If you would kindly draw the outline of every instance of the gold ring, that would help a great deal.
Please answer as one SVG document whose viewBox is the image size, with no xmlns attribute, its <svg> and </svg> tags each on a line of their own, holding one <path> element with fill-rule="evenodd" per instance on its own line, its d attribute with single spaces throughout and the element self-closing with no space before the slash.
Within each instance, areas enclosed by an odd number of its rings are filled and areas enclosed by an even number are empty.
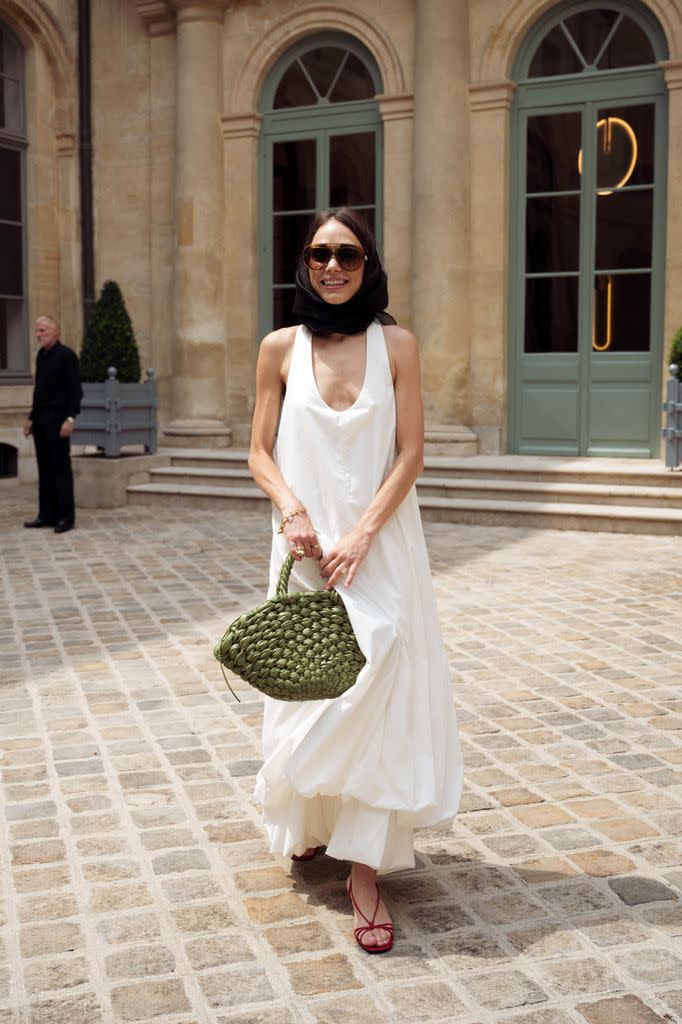
<svg viewBox="0 0 682 1024">
<path fill-rule="evenodd" d="M 304 556 L 305 554 L 305 549 L 299 546 L 294 548 L 294 553 L 299 556 Z"/>
</svg>

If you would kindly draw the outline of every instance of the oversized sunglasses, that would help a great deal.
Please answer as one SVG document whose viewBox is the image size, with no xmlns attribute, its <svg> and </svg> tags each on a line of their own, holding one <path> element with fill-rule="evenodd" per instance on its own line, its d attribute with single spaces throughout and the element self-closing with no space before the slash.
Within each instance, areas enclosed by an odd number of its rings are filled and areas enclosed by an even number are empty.
<svg viewBox="0 0 682 1024">
<path fill-rule="evenodd" d="M 351 244 L 343 243 L 339 244 L 316 244 L 307 246 L 304 250 L 303 257 L 306 266 L 312 270 L 319 270 L 325 268 L 333 257 L 343 270 L 350 272 L 358 270 L 367 259 L 363 250 Z"/>
</svg>

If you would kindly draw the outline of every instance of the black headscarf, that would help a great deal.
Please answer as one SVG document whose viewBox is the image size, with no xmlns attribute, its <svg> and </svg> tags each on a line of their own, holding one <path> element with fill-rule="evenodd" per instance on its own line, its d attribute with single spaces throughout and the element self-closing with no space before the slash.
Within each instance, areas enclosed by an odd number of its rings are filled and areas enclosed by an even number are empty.
<svg viewBox="0 0 682 1024">
<path fill-rule="evenodd" d="M 293 312 L 297 320 L 309 328 L 313 334 L 323 337 L 336 333 L 355 334 L 364 331 L 377 318 L 381 324 L 396 324 L 395 319 L 385 310 L 388 303 L 387 278 L 375 249 L 368 257 L 361 287 L 351 299 L 341 304 L 326 303 L 312 287 L 307 266 L 300 258 L 295 280 L 296 286 Z"/>
</svg>

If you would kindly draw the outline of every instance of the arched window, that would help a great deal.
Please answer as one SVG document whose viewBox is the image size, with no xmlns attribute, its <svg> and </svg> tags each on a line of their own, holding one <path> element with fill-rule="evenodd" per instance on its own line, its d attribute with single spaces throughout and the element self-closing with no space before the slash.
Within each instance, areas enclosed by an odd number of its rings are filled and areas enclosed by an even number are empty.
<svg viewBox="0 0 682 1024">
<path fill-rule="evenodd" d="M 260 162 L 260 219 L 261 289 L 260 316 L 262 333 L 294 322 L 292 311 L 296 259 L 311 217 L 320 210 L 348 205 L 362 212 L 381 242 L 382 123 L 375 97 L 382 89 L 377 65 L 366 49 L 351 37 L 334 33 L 323 33 L 302 41 L 284 55 L 273 69 L 264 88 L 261 103 L 263 115 Z"/>
<path fill-rule="evenodd" d="M 635 1 L 566 3 L 540 21 L 523 45 L 514 68 L 519 85 L 514 102 L 510 284 L 510 448 L 526 453 L 649 456 L 658 452 L 664 242 L 667 115 L 665 83 L 657 62 L 666 56 L 664 36 L 653 16 Z"/>
<path fill-rule="evenodd" d="M 26 145 L 24 103 L 23 50 L 17 38 L 0 21 L 0 379 L 25 376 L 28 371 L 28 352 L 26 331 L 25 258 L 24 152 Z"/>
</svg>

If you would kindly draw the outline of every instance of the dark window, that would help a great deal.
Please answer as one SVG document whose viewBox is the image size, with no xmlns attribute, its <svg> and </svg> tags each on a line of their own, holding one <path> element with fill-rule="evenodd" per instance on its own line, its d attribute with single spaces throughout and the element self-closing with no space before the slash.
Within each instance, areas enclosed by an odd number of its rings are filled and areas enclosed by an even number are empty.
<svg viewBox="0 0 682 1024">
<path fill-rule="evenodd" d="M 25 147 L 23 100 L 23 53 L 19 42 L 5 26 L 0 23 L 0 377 L 28 373 L 28 349 L 25 317 L 26 305 L 24 273 L 25 235 L 23 182 Z"/>
<path fill-rule="evenodd" d="M 655 56 L 652 44 L 644 31 L 630 17 L 611 9 L 592 9 L 567 16 L 551 29 L 540 42 L 530 62 L 528 75 L 530 79 L 553 76 L 579 74 L 585 71 L 604 70 L 655 64 Z"/>
<path fill-rule="evenodd" d="M 363 62 L 354 54 L 339 46 L 326 46 L 313 49 L 293 60 L 282 76 L 276 90 L 273 105 L 274 109 L 290 108 L 317 104 L 346 102 L 372 98 L 376 92 L 372 76 Z"/>
</svg>

